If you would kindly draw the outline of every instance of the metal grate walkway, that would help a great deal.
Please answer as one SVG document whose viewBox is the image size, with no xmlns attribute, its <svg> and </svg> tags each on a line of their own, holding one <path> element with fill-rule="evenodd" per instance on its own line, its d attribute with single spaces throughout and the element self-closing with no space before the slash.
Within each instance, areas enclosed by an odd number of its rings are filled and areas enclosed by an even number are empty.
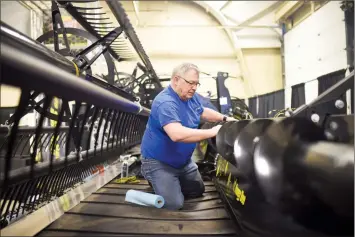
<svg viewBox="0 0 355 237">
<path fill-rule="evenodd" d="M 147 192 L 152 192 L 151 188 L 148 184 L 146 180 L 140 180 L 139 184 L 118 184 L 112 181 L 88 197 L 40 232 L 37 236 L 89 236 L 93 235 L 106 236 L 150 236 L 165 235 L 214 236 L 235 236 L 235 228 L 232 221 L 229 217 L 219 196 L 212 182 L 205 182 L 206 190 L 203 197 L 186 200 L 183 209 L 179 211 L 172 211 L 164 209 L 159 209 L 131 204 L 124 201 L 125 193 L 130 189 L 141 190 Z"/>
</svg>

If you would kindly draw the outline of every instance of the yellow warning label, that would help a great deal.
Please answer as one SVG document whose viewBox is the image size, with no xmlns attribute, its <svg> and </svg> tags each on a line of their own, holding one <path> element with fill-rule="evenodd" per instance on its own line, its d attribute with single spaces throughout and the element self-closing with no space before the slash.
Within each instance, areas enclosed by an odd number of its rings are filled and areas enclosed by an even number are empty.
<svg viewBox="0 0 355 237">
<path fill-rule="evenodd" d="M 218 157 L 217 164 L 216 176 L 218 177 L 223 175 L 228 176 L 226 187 L 226 191 L 230 193 L 234 193 L 236 200 L 240 202 L 243 205 L 245 205 L 246 199 L 246 195 L 244 192 L 244 190 L 240 189 L 239 185 L 238 184 L 237 179 L 235 179 L 232 185 L 232 175 L 230 171 L 229 170 L 229 162 L 224 159 L 220 157 Z"/>
<path fill-rule="evenodd" d="M 35 160 L 37 162 L 43 161 L 42 160 L 42 153 L 40 149 L 37 149 Z M 42 145 L 40 144 L 38 144 L 38 146 Z M 41 143 L 41 141 L 39 142 Z"/>
<path fill-rule="evenodd" d="M 236 196 L 236 200 L 240 202 L 241 202 L 242 205 L 244 205 L 246 200 L 246 196 L 243 190 L 240 189 L 238 185 L 237 181 L 234 181 L 233 188 L 235 196 Z"/>
<path fill-rule="evenodd" d="M 231 185 L 231 173 L 229 173 L 227 184 L 228 187 L 230 183 Z"/>
<path fill-rule="evenodd" d="M 224 172 L 223 165 L 223 160 L 219 158 L 217 160 L 217 168 L 216 175 L 217 177 L 221 175 L 223 175 L 223 170 Z"/>
<path fill-rule="evenodd" d="M 69 198 L 67 194 L 64 195 L 59 198 L 60 203 L 62 207 L 65 212 L 69 210 L 70 208 L 70 203 Z"/>
<path fill-rule="evenodd" d="M 217 171 L 216 176 L 227 176 L 229 174 L 228 171 L 229 166 L 228 162 L 219 156 L 218 160 L 217 161 Z"/>
<path fill-rule="evenodd" d="M 228 164 L 230 163 L 226 162 L 225 163 L 225 168 L 224 173 L 227 174 L 228 168 Z"/>
<path fill-rule="evenodd" d="M 59 135 L 54 142 L 54 136 L 51 136 L 51 140 L 50 153 L 52 150 L 53 145 L 55 146 L 53 154 L 56 160 L 60 158 L 60 147 L 58 143 L 59 139 Z M 53 114 L 58 115 L 59 107 L 59 99 L 55 97 L 54 96 L 52 103 L 52 107 L 50 108 L 50 112 Z M 56 127 L 57 123 L 58 122 L 54 120 L 50 120 L 50 123 L 52 127 Z"/>
</svg>

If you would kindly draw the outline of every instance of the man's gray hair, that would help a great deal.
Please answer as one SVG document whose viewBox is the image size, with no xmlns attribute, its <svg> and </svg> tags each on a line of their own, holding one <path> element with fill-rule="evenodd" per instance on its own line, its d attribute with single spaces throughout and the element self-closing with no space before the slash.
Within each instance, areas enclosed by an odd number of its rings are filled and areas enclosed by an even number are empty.
<svg viewBox="0 0 355 237">
<path fill-rule="evenodd" d="M 199 68 L 195 65 L 191 63 L 183 63 L 174 68 L 174 69 L 172 73 L 171 79 L 175 77 L 173 76 L 179 76 L 183 77 L 185 73 L 189 71 L 190 70 L 195 70 L 198 74 L 200 73 Z"/>
</svg>

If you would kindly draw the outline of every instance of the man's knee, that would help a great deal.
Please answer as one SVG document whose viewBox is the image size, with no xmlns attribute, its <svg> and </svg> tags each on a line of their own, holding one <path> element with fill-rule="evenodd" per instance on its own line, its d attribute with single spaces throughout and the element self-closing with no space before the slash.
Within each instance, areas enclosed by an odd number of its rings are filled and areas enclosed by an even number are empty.
<svg viewBox="0 0 355 237">
<path fill-rule="evenodd" d="M 164 208 L 171 210 L 179 210 L 183 207 L 184 203 L 184 198 L 181 194 L 181 196 L 178 196 L 174 198 L 169 199 L 171 200 L 166 200 L 165 205 L 164 203 Z"/>
<path fill-rule="evenodd" d="M 185 188 L 184 193 L 185 197 L 188 198 L 194 198 L 201 197 L 205 191 L 205 186 L 202 180 L 200 181 L 191 181 L 189 185 L 188 183 L 188 188 Z"/>
<path fill-rule="evenodd" d="M 198 196 L 202 196 L 205 191 L 205 186 L 202 180 L 201 180 L 197 182 L 196 189 L 196 193 Z"/>
<path fill-rule="evenodd" d="M 180 183 L 173 170 L 170 169 L 163 164 L 158 161 L 154 160 L 144 160 L 142 163 L 142 172 L 150 185 L 151 185 L 155 193 L 155 194 L 159 195 L 163 197 L 165 202 L 164 208 L 174 210 L 182 209 L 184 201 L 184 197 L 181 191 Z M 149 166 L 144 164 L 149 163 Z"/>
</svg>

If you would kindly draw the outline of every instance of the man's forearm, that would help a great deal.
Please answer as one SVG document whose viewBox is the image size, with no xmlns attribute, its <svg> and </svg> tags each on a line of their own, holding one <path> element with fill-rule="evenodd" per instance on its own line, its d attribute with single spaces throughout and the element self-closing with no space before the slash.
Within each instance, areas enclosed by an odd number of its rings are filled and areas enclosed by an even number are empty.
<svg viewBox="0 0 355 237">
<path fill-rule="evenodd" d="M 194 129 L 182 126 L 180 123 L 171 123 L 165 126 L 164 125 L 164 129 L 172 141 L 176 142 L 180 142 L 191 143 L 196 142 L 207 139 L 213 137 L 217 134 L 218 130 L 214 128 L 208 129 Z"/>
<path fill-rule="evenodd" d="M 222 122 L 224 118 L 226 116 L 218 112 L 208 108 L 204 108 L 204 111 L 201 116 L 202 118 L 203 119 L 209 122 Z M 226 117 L 226 121 L 236 121 L 238 120 L 232 117 Z"/>
<path fill-rule="evenodd" d="M 204 120 L 211 122 L 218 122 L 223 121 L 223 119 L 224 115 L 216 111 L 209 108 L 204 108 L 204 111 L 201 116 Z"/>
<path fill-rule="evenodd" d="M 215 133 L 210 129 L 192 129 L 184 127 L 184 131 L 181 131 L 180 136 L 176 141 L 178 142 L 191 143 L 198 142 L 215 136 Z"/>
</svg>

